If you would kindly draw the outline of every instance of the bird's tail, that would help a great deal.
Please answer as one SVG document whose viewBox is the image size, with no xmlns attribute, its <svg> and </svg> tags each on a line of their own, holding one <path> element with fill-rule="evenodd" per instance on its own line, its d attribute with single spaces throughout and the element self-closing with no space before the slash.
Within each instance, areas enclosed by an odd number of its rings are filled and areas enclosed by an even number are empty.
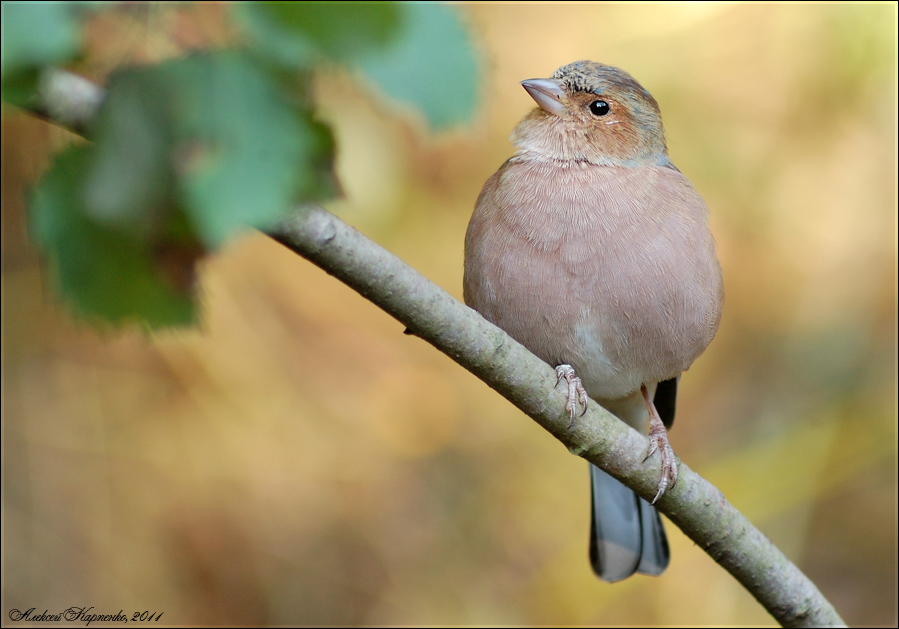
<svg viewBox="0 0 899 629">
<path fill-rule="evenodd" d="M 654 576 L 660 575 L 667 567 L 670 557 L 667 540 L 659 514 L 650 504 L 608 474 L 590 464 L 592 501 L 591 518 L 590 558 L 595 575 L 608 582 L 619 581 L 637 572 Z"/>
</svg>

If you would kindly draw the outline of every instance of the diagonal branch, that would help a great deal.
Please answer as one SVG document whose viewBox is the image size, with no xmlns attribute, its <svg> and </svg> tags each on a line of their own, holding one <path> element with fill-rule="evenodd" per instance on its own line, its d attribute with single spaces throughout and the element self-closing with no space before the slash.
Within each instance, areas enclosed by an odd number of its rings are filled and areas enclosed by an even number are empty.
<svg viewBox="0 0 899 629">
<path fill-rule="evenodd" d="M 562 442 L 569 450 L 595 464 L 649 500 L 653 499 L 661 469 L 658 456 L 642 462 L 647 446 L 647 439 L 590 400 L 586 414 L 569 430 L 565 393 L 557 387 L 556 371 L 503 332 L 391 254 L 325 210 L 307 206 L 280 223 L 269 235 L 354 289 L 408 327 L 409 331 L 433 345 L 500 393 Z M 717 488 L 681 463 L 677 483 L 655 506 L 729 572 L 783 625 L 795 627 L 844 626 L 843 621 L 813 583 L 732 505 Z"/>
<path fill-rule="evenodd" d="M 650 501 L 654 495 L 661 468 L 657 456 L 642 463 L 648 440 L 590 400 L 588 410 L 569 431 L 565 392 L 558 388 L 555 371 L 510 337 L 378 245 L 320 207 L 302 207 L 268 233 L 271 237 L 341 280 L 406 325 L 409 332 L 432 344 L 500 393 L 561 441 L 570 451 L 599 466 Z M 846 626 L 814 584 L 722 496 L 720 491 L 681 462 L 677 485 L 666 492 L 656 507 L 729 572 L 783 625 L 793 627 Z M 65 126 L 83 128 L 94 115 L 103 96 L 102 88 L 82 81 L 69 81 L 65 73 L 54 70 L 45 82 L 35 112 Z M 65 89 L 75 83 L 78 89 Z"/>
</svg>

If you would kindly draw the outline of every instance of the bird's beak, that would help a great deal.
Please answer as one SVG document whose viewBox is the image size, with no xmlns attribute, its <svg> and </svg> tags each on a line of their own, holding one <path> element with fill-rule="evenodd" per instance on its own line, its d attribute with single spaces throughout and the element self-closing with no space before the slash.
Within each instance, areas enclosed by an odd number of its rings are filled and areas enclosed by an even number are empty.
<svg viewBox="0 0 899 629">
<path fill-rule="evenodd" d="M 531 79 L 520 82 L 521 84 L 529 94 L 543 110 L 555 115 L 562 115 L 566 110 L 565 106 L 561 103 L 566 94 L 563 89 L 556 81 L 549 79 Z"/>
</svg>

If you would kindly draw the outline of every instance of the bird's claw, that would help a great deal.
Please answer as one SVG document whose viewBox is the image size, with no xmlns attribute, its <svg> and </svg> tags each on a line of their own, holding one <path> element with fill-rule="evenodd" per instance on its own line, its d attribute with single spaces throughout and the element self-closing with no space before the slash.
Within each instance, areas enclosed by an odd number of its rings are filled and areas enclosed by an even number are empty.
<svg viewBox="0 0 899 629">
<path fill-rule="evenodd" d="M 644 461 L 657 451 L 661 452 L 662 464 L 661 476 L 657 488 L 657 493 L 651 503 L 654 505 L 670 486 L 672 489 L 676 484 L 678 475 L 676 458 L 667 438 L 667 434 L 664 432 L 653 434 L 651 430 L 650 435 L 650 443 L 649 450 Z"/>
<path fill-rule="evenodd" d="M 650 419 L 649 442 L 649 449 L 643 460 L 644 462 L 657 451 L 661 453 L 662 465 L 661 475 L 657 487 L 657 492 L 651 503 L 653 505 L 658 501 L 668 488 L 672 488 L 676 485 L 678 472 L 676 457 L 670 445 L 665 427 L 654 406 L 649 399 L 645 387 L 641 388 L 649 408 Z"/>
<path fill-rule="evenodd" d="M 563 379 L 567 382 L 568 390 L 566 409 L 570 415 L 569 429 L 573 427 L 578 402 L 584 407 L 581 416 L 587 412 L 587 394 L 581 380 L 570 365 L 564 364 L 556 367 L 557 381 L 556 387 Z"/>
</svg>

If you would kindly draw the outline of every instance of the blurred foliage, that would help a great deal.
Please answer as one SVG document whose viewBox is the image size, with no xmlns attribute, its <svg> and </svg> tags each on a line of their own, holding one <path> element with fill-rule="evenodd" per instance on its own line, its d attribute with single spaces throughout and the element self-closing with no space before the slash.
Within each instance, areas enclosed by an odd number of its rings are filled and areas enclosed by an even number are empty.
<svg viewBox="0 0 899 629">
<path fill-rule="evenodd" d="M 78 51 L 80 41 L 79 14 L 83 13 L 85 5 L 67 2 L 49 3 L 20 3 L 4 2 L 0 7 L 2 14 L 2 52 L 0 64 L 0 79 L 4 101 L 21 105 L 27 104 L 34 98 L 40 67 L 50 64 L 60 64 L 69 61 Z"/>
<path fill-rule="evenodd" d="M 459 45 L 466 39 L 466 32 L 454 8 L 444 5 L 424 3 L 410 3 L 403 5 L 405 9 L 404 37 L 395 39 L 391 44 L 360 59 L 360 66 L 368 77 L 394 98 L 417 105 L 431 125 L 438 128 L 465 121 L 472 113 L 478 80 L 475 55 L 472 47 Z"/>
<path fill-rule="evenodd" d="M 375 48 L 382 48 L 395 38 L 408 12 L 402 5 L 353 2 L 323 3 L 291 2 L 253 2 L 235 5 L 234 11 L 244 30 L 245 36 L 257 53 L 289 68 L 308 67 L 325 59 L 353 61 Z"/>
<path fill-rule="evenodd" d="M 85 207 L 84 179 L 92 156 L 86 147 L 76 147 L 59 156 L 32 198 L 32 231 L 47 253 L 56 271 L 54 277 L 59 293 L 70 301 L 78 313 L 86 315 L 96 314 L 115 322 L 127 320 L 137 312 L 143 313 L 151 326 L 175 322 L 187 323 L 194 319 L 189 284 L 177 290 L 176 282 L 164 281 L 153 264 L 154 256 L 162 251 L 163 241 L 160 237 L 153 245 L 143 235 L 115 229 L 115 225 L 91 219 L 91 208 Z M 188 256 L 183 262 L 191 267 L 196 256 Z M 164 219 L 170 223 L 176 214 L 172 212 Z M 171 240 L 171 232 L 162 237 Z"/>
<path fill-rule="evenodd" d="M 66 150 L 34 192 L 35 223 L 54 228 L 33 231 L 52 264 L 56 286 L 81 315 L 116 322 L 139 320 L 153 328 L 195 321 L 193 267 L 205 251 L 214 251 L 246 227 L 265 228 L 299 203 L 323 200 L 335 195 L 334 146 L 330 128 L 314 119 L 309 74 L 325 62 L 360 68 L 391 97 L 418 106 L 436 127 L 467 119 L 473 110 L 477 75 L 473 51 L 454 8 L 435 4 L 269 2 L 231 5 L 232 22 L 244 44 L 228 50 L 199 52 L 146 67 L 124 67 L 108 78 L 108 96 L 88 134 L 93 145 Z M 29 104 L 41 67 L 65 62 L 79 53 L 80 9 L 69 3 L 46 4 L 4 3 L 3 96 L 15 104 Z"/>
</svg>

